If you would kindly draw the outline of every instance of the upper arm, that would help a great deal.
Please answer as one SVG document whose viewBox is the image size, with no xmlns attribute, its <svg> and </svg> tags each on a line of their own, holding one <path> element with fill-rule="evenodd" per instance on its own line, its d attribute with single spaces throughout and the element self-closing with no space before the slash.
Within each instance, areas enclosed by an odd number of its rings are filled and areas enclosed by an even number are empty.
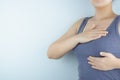
<svg viewBox="0 0 120 80">
<path fill-rule="evenodd" d="M 63 40 L 73 36 L 76 35 L 83 20 L 83 18 L 80 19 L 73 24 L 61 37 L 54 42 L 55 43 Z"/>
</svg>

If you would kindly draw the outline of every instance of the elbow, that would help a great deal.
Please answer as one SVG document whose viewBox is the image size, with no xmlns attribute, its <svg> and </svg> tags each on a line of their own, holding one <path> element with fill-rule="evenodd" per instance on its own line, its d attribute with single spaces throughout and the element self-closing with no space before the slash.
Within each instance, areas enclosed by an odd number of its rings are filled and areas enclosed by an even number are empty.
<svg viewBox="0 0 120 80">
<path fill-rule="evenodd" d="M 62 57 L 59 55 L 55 53 L 57 52 L 52 49 L 48 48 L 47 55 L 48 59 L 60 59 Z"/>
<path fill-rule="evenodd" d="M 55 59 L 55 60 L 59 59 L 59 57 L 49 56 L 48 55 L 48 59 Z"/>
<path fill-rule="evenodd" d="M 47 55 L 48 59 L 55 59 L 56 60 L 61 58 L 57 56 L 56 56 L 53 54 L 48 52 Z"/>
<path fill-rule="evenodd" d="M 55 45 L 51 44 L 48 49 L 47 54 L 48 59 L 60 59 L 62 56 L 60 51 L 61 51 L 57 46 L 59 45 L 55 44 L 57 45 L 53 44 Z"/>
</svg>

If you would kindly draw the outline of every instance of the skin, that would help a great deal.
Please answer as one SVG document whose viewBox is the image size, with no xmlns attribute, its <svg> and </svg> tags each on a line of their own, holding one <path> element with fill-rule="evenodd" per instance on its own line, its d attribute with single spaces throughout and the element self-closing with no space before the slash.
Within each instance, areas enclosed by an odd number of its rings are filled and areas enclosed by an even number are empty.
<svg viewBox="0 0 120 80">
<path fill-rule="evenodd" d="M 90 64 L 92 68 L 99 70 L 103 70 L 104 71 L 116 69 L 120 68 L 120 59 L 116 57 L 113 55 L 111 54 L 113 53 L 105 52 L 100 52 L 100 55 L 105 57 L 99 57 L 89 56 L 88 59 L 88 64 Z M 112 0 L 90 0 L 94 7 L 95 7 L 96 13 L 95 18 L 97 19 L 101 19 L 105 17 L 107 13 L 108 14 L 113 15 L 111 14 L 115 15 L 114 14 L 112 10 Z M 106 14 L 102 15 L 101 14 L 104 10 L 105 12 L 104 13 Z M 98 3 L 99 2 L 101 3 Z"/>
<path fill-rule="evenodd" d="M 88 42 L 102 37 L 103 36 L 108 36 L 106 35 L 110 33 L 106 31 L 106 30 L 109 24 L 113 21 L 116 16 L 116 15 L 112 10 L 112 0 L 90 0 L 91 4 L 94 6 L 95 10 L 95 16 L 88 20 L 88 22 L 85 27 L 83 31 L 79 34 L 77 34 L 77 33 L 84 18 L 82 18 L 77 21 L 69 28 L 67 32 L 66 32 L 58 39 L 51 44 L 48 48 L 47 55 L 49 59 L 60 59 L 62 57 L 74 48 L 78 43 L 80 44 Z M 116 57 L 109 52 L 103 52 L 103 53 L 99 55 L 103 56 L 105 56 L 101 58 L 99 57 L 90 56 L 86 59 L 88 59 L 88 64 L 91 65 L 92 68 L 99 70 L 104 70 L 102 71 L 110 70 L 118 68 L 120 68 L 120 59 Z M 120 31 L 120 25 L 119 27 L 119 33 Z"/>
<path fill-rule="evenodd" d="M 99 57 L 95 57 L 89 56 L 88 59 L 89 61 L 88 62 L 91 66 L 93 68 L 99 70 L 107 71 L 108 70 L 119 69 L 120 67 L 120 66 L 117 65 L 120 64 L 120 60 L 110 53 L 108 52 L 100 52 L 100 55 L 104 57 L 103 58 Z"/>
</svg>

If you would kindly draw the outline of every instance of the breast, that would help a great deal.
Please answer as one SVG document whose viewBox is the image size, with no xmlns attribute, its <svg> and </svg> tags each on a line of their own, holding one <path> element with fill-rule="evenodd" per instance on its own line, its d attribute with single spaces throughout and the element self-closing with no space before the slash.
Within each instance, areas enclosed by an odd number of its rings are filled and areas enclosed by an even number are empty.
<svg viewBox="0 0 120 80">
<path fill-rule="evenodd" d="M 101 37 L 101 38 L 88 42 L 87 43 L 79 44 L 75 47 L 74 52 L 78 58 L 85 58 L 89 56 L 99 56 L 100 58 L 100 54 L 98 53 L 103 52 L 108 52 L 113 54 L 117 57 L 120 57 L 120 40 L 116 35 L 111 32 L 112 33 L 110 33 L 106 36 Z"/>
<path fill-rule="evenodd" d="M 113 54 L 117 57 L 120 57 L 120 38 L 119 40 L 118 36 L 115 36 L 117 35 L 110 33 L 112 34 L 109 34 L 106 36 L 99 39 L 95 41 L 97 47 L 99 51 L 103 51 L 112 53 Z"/>
</svg>

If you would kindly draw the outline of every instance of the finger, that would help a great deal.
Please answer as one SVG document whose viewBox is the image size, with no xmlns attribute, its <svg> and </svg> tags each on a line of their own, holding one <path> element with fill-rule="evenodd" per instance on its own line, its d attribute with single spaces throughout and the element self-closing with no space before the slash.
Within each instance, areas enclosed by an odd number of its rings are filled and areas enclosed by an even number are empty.
<svg viewBox="0 0 120 80">
<path fill-rule="evenodd" d="M 99 70 L 101 70 L 101 69 L 95 66 L 91 66 L 91 68 Z"/>
<path fill-rule="evenodd" d="M 88 58 L 88 61 L 91 63 L 96 63 L 98 61 L 94 60 L 96 59 Z"/>
<path fill-rule="evenodd" d="M 99 28 L 95 27 L 97 28 L 94 28 L 94 30 L 98 30 L 107 31 L 105 29 Z"/>
<path fill-rule="evenodd" d="M 114 56 L 110 53 L 104 52 L 100 52 L 100 55 L 103 56 L 107 57 L 112 56 Z"/>
<path fill-rule="evenodd" d="M 95 60 L 100 59 L 102 58 L 98 57 L 89 56 L 88 58 L 91 59 Z"/>
<path fill-rule="evenodd" d="M 95 30 L 96 32 L 101 33 L 108 33 L 108 31 L 104 30 Z"/>
<path fill-rule="evenodd" d="M 100 35 L 96 35 L 92 36 L 92 39 L 97 39 L 103 37 Z"/>
<path fill-rule="evenodd" d="M 89 61 L 88 64 L 93 65 L 91 66 L 95 66 L 95 63 Z"/>
<path fill-rule="evenodd" d="M 108 34 L 101 34 L 101 36 L 106 36 Z"/>
<path fill-rule="evenodd" d="M 105 36 L 109 33 L 106 32 L 92 32 L 92 36 L 94 37 L 98 37 Z"/>
<path fill-rule="evenodd" d="M 99 37 L 106 36 L 108 34 L 103 34 L 105 33 L 101 34 L 103 33 L 97 35 L 101 36 Z"/>
<path fill-rule="evenodd" d="M 89 55 L 88 60 L 93 61 L 100 61 L 102 59 L 98 57 L 94 57 L 90 56 Z"/>
<path fill-rule="evenodd" d="M 108 34 L 95 34 L 94 33 L 93 38 L 99 38 L 103 36 L 106 36 Z"/>
<path fill-rule="evenodd" d="M 95 23 L 94 25 L 93 23 L 91 29 L 95 29 L 96 27 Z"/>
<path fill-rule="evenodd" d="M 101 34 L 108 34 L 108 31 L 96 30 L 94 31 L 92 32 L 94 33 L 99 34 L 103 33 Z"/>
<path fill-rule="evenodd" d="M 102 63 L 99 62 L 94 60 L 90 60 L 89 59 L 88 64 L 96 66 Z"/>
</svg>

